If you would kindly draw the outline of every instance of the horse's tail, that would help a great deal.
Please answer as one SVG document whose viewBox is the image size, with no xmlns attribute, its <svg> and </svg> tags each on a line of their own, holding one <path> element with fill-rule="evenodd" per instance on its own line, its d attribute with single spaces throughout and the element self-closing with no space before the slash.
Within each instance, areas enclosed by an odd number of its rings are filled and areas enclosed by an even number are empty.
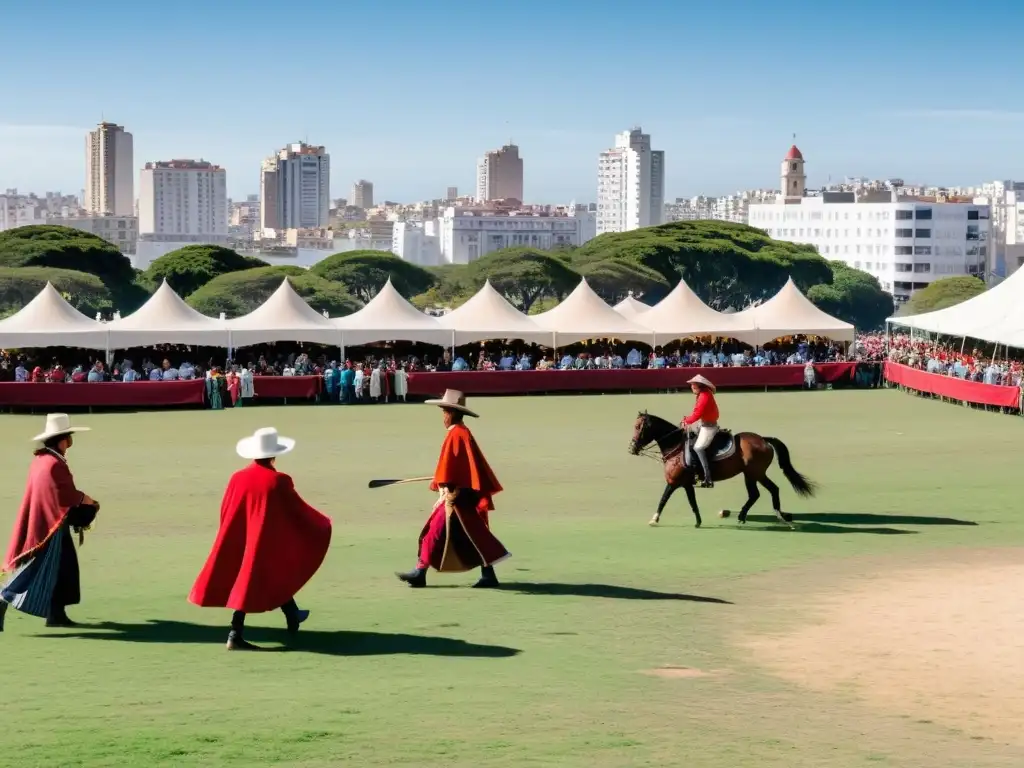
<svg viewBox="0 0 1024 768">
<path fill-rule="evenodd" d="M 784 475 L 798 495 L 806 497 L 813 497 L 818 485 L 796 470 L 792 464 L 788 447 L 779 438 L 769 437 L 764 437 L 765 442 L 771 445 L 778 455 L 779 465 Z"/>
</svg>

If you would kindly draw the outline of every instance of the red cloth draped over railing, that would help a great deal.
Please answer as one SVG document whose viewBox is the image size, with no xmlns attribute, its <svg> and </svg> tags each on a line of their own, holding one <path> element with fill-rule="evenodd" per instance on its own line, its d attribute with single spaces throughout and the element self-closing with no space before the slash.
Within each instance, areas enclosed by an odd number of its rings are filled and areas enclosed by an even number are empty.
<svg viewBox="0 0 1024 768">
<path fill-rule="evenodd" d="M 976 404 L 1012 408 L 1019 408 L 1021 400 L 1021 387 L 995 385 L 969 381 L 955 377 L 932 373 L 892 362 L 885 362 L 884 375 L 887 380 L 897 385 L 918 391 Z"/>
<path fill-rule="evenodd" d="M 257 398 L 293 399 L 314 399 L 321 391 L 323 380 L 321 376 L 253 376 L 254 393 Z"/>
<path fill-rule="evenodd" d="M 117 382 L 93 383 L 50 383 L 0 382 L 0 407 L 34 407 L 43 408 L 78 407 L 157 407 L 191 405 L 200 405 L 204 403 L 205 381 L 200 379 L 159 382 L 142 381 L 129 383 Z"/>
<path fill-rule="evenodd" d="M 602 392 L 683 389 L 687 387 L 687 380 L 698 374 L 704 375 L 719 388 L 738 387 L 790 387 L 803 385 L 804 379 L 804 365 L 703 368 L 696 367 L 628 370 L 624 369 L 576 371 L 572 370 L 516 371 L 416 372 L 409 374 L 408 383 L 409 395 L 436 396 L 451 388 L 469 395 L 596 391 Z M 829 383 L 852 380 L 857 363 L 820 363 L 815 366 L 818 381 Z"/>
</svg>

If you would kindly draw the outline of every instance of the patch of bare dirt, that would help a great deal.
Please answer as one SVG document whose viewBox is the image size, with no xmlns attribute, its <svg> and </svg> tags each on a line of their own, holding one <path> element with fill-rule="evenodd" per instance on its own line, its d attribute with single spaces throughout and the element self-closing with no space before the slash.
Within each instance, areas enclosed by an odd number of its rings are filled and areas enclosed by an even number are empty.
<svg viewBox="0 0 1024 768">
<path fill-rule="evenodd" d="M 652 676 L 668 679 L 685 679 L 706 677 L 714 673 L 692 668 L 668 665 L 652 669 L 644 670 L 643 673 Z"/>
<path fill-rule="evenodd" d="M 977 738 L 986 738 L 1009 744 L 1024 745 L 1024 596 L 1024 553 L 1020 550 L 1001 550 L 969 555 L 944 555 L 944 563 L 875 571 L 869 577 L 849 580 L 822 600 L 810 622 L 775 634 L 744 635 L 739 643 L 753 654 L 751 658 L 786 680 L 819 691 L 847 693 L 891 712 L 945 725 Z"/>
</svg>

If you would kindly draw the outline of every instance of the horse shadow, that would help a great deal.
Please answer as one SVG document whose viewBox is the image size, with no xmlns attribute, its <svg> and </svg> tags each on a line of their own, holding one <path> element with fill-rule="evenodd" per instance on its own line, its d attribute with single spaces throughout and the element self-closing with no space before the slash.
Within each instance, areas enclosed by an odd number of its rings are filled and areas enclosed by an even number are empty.
<svg viewBox="0 0 1024 768">
<path fill-rule="evenodd" d="M 336 656 L 415 655 L 450 657 L 506 658 L 522 653 L 519 649 L 497 645 L 478 644 L 447 637 L 340 630 L 302 630 L 295 636 L 280 628 L 246 627 L 246 639 L 258 645 L 262 642 L 281 643 L 280 647 L 265 648 L 264 651 L 288 651 Z M 139 623 L 105 622 L 81 626 L 70 632 L 39 634 L 39 638 L 68 638 L 135 643 L 224 645 L 227 638 L 227 627 L 157 619 Z"/>
<path fill-rule="evenodd" d="M 861 513 L 821 513 L 793 514 L 796 531 L 807 533 L 856 533 L 882 535 L 905 535 L 918 533 L 918 531 L 892 527 L 897 525 L 912 526 L 977 526 L 977 522 L 937 516 Z M 756 530 L 789 531 L 790 527 L 780 525 L 774 515 L 748 515 L 748 522 L 775 524 L 764 528 L 756 528 Z"/>
</svg>

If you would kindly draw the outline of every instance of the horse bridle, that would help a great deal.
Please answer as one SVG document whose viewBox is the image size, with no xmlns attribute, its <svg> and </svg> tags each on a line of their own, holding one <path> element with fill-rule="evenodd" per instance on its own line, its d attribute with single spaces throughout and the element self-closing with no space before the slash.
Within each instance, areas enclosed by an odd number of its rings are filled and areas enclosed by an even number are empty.
<svg viewBox="0 0 1024 768">
<path fill-rule="evenodd" d="M 641 456 L 654 459 L 663 462 L 669 458 L 673 458 L 674 455 L 666 456 L 661 453 L 660 447 L 656 439 L 652 439 L 642 448 L 636 448 L 637 438 L 635 437 L 630 440 L 628 447 L 628 452 L 632 455 Z M 644 420 L 641 434 L 649 427 L 649 414 L 643 413 Z M 667 437 L 677 432 L 684 432 L 685 428 L 681 426 L 666 433 L 663 437 Z M 685 450 L 685 438 L 684 445 L 680 447 L 680 454 Z"/>
</svg>

